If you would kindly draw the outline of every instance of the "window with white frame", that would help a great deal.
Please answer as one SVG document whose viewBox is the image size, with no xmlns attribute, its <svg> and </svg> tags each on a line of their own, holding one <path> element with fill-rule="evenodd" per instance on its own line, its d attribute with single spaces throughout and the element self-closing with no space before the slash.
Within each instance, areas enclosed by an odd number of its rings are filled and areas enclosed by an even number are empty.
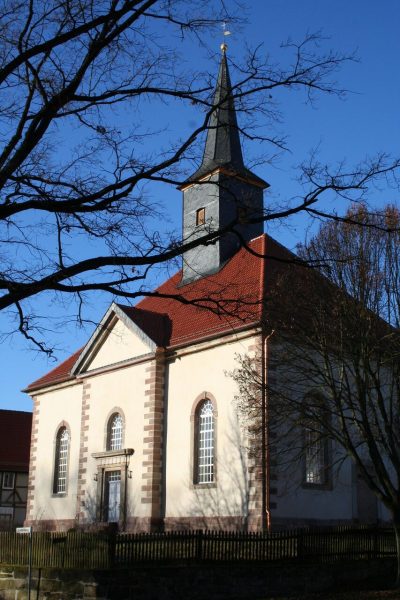
<svg viewBox="0 0 400 600">
<path fill-rule="evenodd" d="M 196 483 L 201 484 L 212 483 L 214 480 L 214 421 L 215 423 L 213 405 L 211 401 L 207 399 L 199 406 L 197 414 L 197 433 L 196 431 L 197 446 Z"/>
<path fill-rule="evenodd" d="M 313 485 L 324 485 L 327 481 L 327 441 L 323 434 L 322 426 L 317 421 L 309 420 L 304 427 L 304 443 L 305 465 L 305 476 L 304 480 L 306 484 Z"/>
<path fill-rule="evenodd" d="M 57 434 L 56 443 L 55 460 L 54 479 L 53 492 L 56 494 L 61 494 L 66 493 L 67 487 L 68 456 L 69 450 L 69 433 L 66 427 L 61 427 Z"/>
<path fill-rule="evenodd" d="M 122 449 L 123 433 L 123 421 L 122 417 L 119 413 L 115 413 L 109 420 L 108 431 L 107 450 L 118 450 Z"/>
</svg>

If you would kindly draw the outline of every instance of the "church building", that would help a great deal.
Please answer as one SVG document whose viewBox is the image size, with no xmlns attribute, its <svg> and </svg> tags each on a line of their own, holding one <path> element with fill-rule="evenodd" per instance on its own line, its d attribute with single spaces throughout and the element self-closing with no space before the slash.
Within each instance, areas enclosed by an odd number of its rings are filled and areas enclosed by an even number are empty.
<svg viewBox="0 0 400 600">
<path fill-rule="evenodd" d="M 262 231 L 263 192 L 269 185 L 244 165 L 226 54 L 223 49 L 202 163 L 196 172 L 180 187 L 183 194 L 183 240 L 189 241 L 216 229 L 224 232 L 216 242 L 192 248 L 184 253 L 182 270 L 160 285 L 155 296 L 146 297 L 133 307 L 113 302 L 87 344 L 67 360 L 26 388 L 34 402 L 27 519 L 26 525 L 51 530 L 78 527 L 101 527 L 114 522 L 121 531 L 145 531 L 181 528 L 251 529 L 349 521 L 360 518 L 360 499 L 351 465 L 346 463 L 329 482 L 324 479 L 324 455 L 318 453 L 296 471 L 296 481 L 289 482 L 274 457 L 275 440 L 269 438 L 266 422 L 266 454 L 261 462 L 249 450 L 248 435 L 238 416 L 235 401 L 238 389 L 230 374 L 237 366 L 237 355 L 260 353 L 264 379 L 278 376 L 268 367 L 269 337 L 263 326 L 266 296 L 284 260 L 293 255 Z"/>
</svg>

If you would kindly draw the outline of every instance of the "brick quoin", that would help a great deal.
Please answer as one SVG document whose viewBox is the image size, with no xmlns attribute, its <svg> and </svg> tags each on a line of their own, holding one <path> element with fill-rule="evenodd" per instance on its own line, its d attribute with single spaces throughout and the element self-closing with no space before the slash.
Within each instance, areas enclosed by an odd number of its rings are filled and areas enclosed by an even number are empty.
<svg viewBox="0 0 400 600">
<path fill-rule="evenodd" d="M 40 402 L 36 397 L 33 397 L 33 405 L 32 428 L 31 438 L 30 461 L 28 480 L 28 491 L 27 500 L 26 517 L 25 524 L 28 520 L 32 521 L 34 510 L 34 500 L 36 467 L 37 437 L 39 420 Z"/>
<path fill-rule="evenodd" d="M 164 385 L 165 363 L 164 351 L 160 349 L 156 351 L 155 357 L 151 364 L 146 367 L 147 376 L 145 381 L 147 388 L 145 392 L 146 399 L 145 406 L 143 447 L 142 478 L 143 484 L 141 488 L 142 493 L 141 504 L 151 504 L 151 513 L 148 522 L 148 529 L 153 530 L 159 525 L 161 518 L 162 469 L 163 451 L 163 430 L 164 408 Z"/>
<path fill-rule="evenodd" d="M 80 433 L 80 443 L 78 469 L 78 483 L 76 509 L 76 517 L 78 521 L 86 517 L 82 510 L 82 505 L 85 495 L 85 489 L 87 470 L 86 464 L 88 460 L 88 446 L 87 448 L 88 437 L 87 433 L 89 428 L 87 421 L 89 421 L 91 383 L 84 380 L 82 388 L 81 422 Z"/>
</svg>

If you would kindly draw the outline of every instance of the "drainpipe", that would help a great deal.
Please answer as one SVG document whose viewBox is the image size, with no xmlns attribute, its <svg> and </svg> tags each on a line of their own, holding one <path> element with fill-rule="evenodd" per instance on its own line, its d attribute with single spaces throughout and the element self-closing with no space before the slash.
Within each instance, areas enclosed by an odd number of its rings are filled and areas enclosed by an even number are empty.
<svg viewBox="0 0 400 600">
<path fill-rule="evenodd" d="M 262 531 L 269 531 L 271 526 L 270 505 L 270 496 L 269 492 L 270 482 L 270 460 L 269 437 L 268 393 L 267 387 L 268 385 L 269 340 L 276 330 L 272 330 L 270 334 L 266 335 L 262 332 L 262 349 L 261 353 L 262 387 L 261 394 L 262 392 L 262 429 L 261 442 L 262 446 L 261 451 L 262 485 Z"/>
</svg>

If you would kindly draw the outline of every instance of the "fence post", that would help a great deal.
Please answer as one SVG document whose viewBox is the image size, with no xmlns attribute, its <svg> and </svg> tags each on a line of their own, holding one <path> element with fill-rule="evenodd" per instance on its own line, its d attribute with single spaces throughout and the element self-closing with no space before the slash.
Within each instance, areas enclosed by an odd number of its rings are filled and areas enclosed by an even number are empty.
<svg viewBox="0 0 400 600">
<path fill-rule="evenodd" d="M 116 531 L 109 531 L 107 536 L 108 538 L 108 558 L 109 568 L 110 568 L 114 567 L 115 563 L 116 553 Z"/>
<path fill-rule="evenodd" d="M 376 560 L 376 559 L 380 558 L 378 551 L 378 528 L 375 524 L 373 531 L 373 554 L 372 558 Z"/>
<path fill-rule="evenodd" d="M 197 530 L 196 533 L 196 557 L 197 561 L 202 559 L 203 551 L 202 544 L 203 546 L 203 530 Z"/>
<path fill-rule="evenodd" d="M 300 560 L 304 559 L 303 558 L 303 553 L 304 555 L 303 548 L 304 543 L 303 536 L 303 529 L 301 529 L 297 531 L 297 558 Z"/>
</svg>

